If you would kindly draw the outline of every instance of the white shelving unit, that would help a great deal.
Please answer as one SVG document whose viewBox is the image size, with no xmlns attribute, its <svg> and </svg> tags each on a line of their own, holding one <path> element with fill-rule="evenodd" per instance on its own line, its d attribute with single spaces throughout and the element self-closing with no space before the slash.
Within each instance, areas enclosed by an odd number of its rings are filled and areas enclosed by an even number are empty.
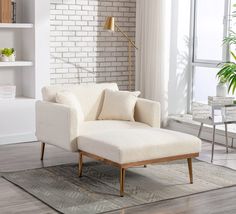
<svg viewBox="0 0 236 214">
<path fill-rule="evenodd" d="M 0 23 L 0 30 L 1 28 L 12 29 L 28 29 L 33 28 L 34 25 L 31 23 Z"/>
<path fill-rule="evenodd" d="M 50 26 L 49 17 L 50 1 L 46 0 L 16 0 L 16 17 L 17 23 L 0 23 L 0 48 L 14 48 L 16 52 L 16 62 L 0 62 L 0 85 L 16 85 L 16 99 L 8 100 L 0 100 L 0 144 L 16 143 L 20 142 L 35 141 L 35 104 L 36 100 L 41 98 L 41 88 L 44 86 L 49 84 L 50 77 L 49 66 L 50 57 L 49 56 L 49 38 Z"/>
<path fill-rule="evenodd" d="M 0 62 L 0 67 L 22 67 L 33 66 L 33 62 L 31 61 L 16 61 L 14 62 Z"/>
</svg>

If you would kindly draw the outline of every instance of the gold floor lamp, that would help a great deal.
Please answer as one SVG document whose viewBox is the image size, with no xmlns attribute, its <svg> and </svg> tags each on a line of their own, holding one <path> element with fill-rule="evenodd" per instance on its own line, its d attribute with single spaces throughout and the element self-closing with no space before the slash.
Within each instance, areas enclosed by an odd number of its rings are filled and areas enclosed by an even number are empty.
<svg viewBox="0 0 236 214">
<path fill-rule="evenodd" d="M 135 44 L 127 34 L 120 29 L 119 25 L 116 24 L 115 19 L 114 17 L 107 17 L 104 27 L 105 30 L 109 30 L 114 32 L 115 31 L 115 27 L 117 28 L 119 32 L 121 32 L 123 36 L 127 38 L 128 42 L 128 52 L 129 68 L 129 90 L 131 90 L 131 78 L 132 74 L 131 67 L 131 49 L 132 45 L 135 49 L 138 49 Z"/>
</svg>

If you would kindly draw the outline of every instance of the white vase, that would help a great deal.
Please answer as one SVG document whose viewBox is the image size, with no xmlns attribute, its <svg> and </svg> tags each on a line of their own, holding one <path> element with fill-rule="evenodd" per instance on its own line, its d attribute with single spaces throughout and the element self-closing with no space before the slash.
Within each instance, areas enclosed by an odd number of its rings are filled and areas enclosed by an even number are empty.
<svg viewBox="0 0 236 214">
<path fill-rule="evenodd" d="M 14 52 L 12 55 L 8 57 L 10 62 L 15 62 L 15 61 L 16 56 Z"/>
<path fill-rule="evenodd" d="M 216 96 L 222 97 L 226 97 L 227 95 L 227 85 L 224 83 L 218 83 L 217 87 L 216 88 Z"/>
<path fill-rule="evenodd" d="M 1 55 L 0 57 L 0 61 L 3 62 L 9 62 L 9 57 L 5 56 L 6 55 Z"/>
</svg>

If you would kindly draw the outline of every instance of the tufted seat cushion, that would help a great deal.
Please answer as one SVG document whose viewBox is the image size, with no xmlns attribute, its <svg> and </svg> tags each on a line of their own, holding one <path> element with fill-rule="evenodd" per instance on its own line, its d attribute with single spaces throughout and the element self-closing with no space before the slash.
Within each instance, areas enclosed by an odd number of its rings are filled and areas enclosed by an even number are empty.
<svg viewBox="0 0 236 214">
<path fill-rule="evenodd" d="M 199 153 L 201 149 L 201 141 L 199 138 L 186 134 L 169 130 L 156 128 L 152 128 L 148 126 L 144 127 L 138 123 L 130 124 L 127 122 L 122 126 L 118 123 L 111 123 L 114 121 L 107 121 L 108 126 L 104 125 L 105 120 L 100 124 L 89 124 L 92 126 L 96 127 L 94 132 L 88 132 L 84 131 L 79 137 L 78 149 L 104 158 L 120 164 L 136 162 L 174 156 L 195 153 Z M 102 129 L 96 132 L 100 128 Z"/>
</svg>

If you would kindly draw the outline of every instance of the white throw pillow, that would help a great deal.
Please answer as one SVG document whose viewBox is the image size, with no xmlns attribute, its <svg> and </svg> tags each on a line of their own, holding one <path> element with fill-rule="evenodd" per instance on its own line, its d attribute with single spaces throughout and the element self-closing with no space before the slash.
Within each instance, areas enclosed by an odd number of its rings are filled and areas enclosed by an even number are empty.
<svg viewBox="0 0 236 214">
<path fill-rule="evenodd" d="M 72 108 L 76 109 L 77 113 L 77 118 L 78 122 L 80 122 L 84 121 L 84 114 L 81 107 L 80 103 L 76 96 L 72 93 L 68 91 L 61 91 L 63 92 L 58 92 L 56 95 L 56 101 L 57 103 L 69 106 L 71 108 Z"/>
<path fill-rule="evenodd" d="M 105 91 L 105 96 L 103 104 L 102 110 L 98 118 L 100 120 L 117 120 L 134 121 L 134 110 L 137 99 L 137 96 L 141 93 L 135 92 L 137 93 L 125 91 L 114 91 L 107 89 Z"/>
</svg>

